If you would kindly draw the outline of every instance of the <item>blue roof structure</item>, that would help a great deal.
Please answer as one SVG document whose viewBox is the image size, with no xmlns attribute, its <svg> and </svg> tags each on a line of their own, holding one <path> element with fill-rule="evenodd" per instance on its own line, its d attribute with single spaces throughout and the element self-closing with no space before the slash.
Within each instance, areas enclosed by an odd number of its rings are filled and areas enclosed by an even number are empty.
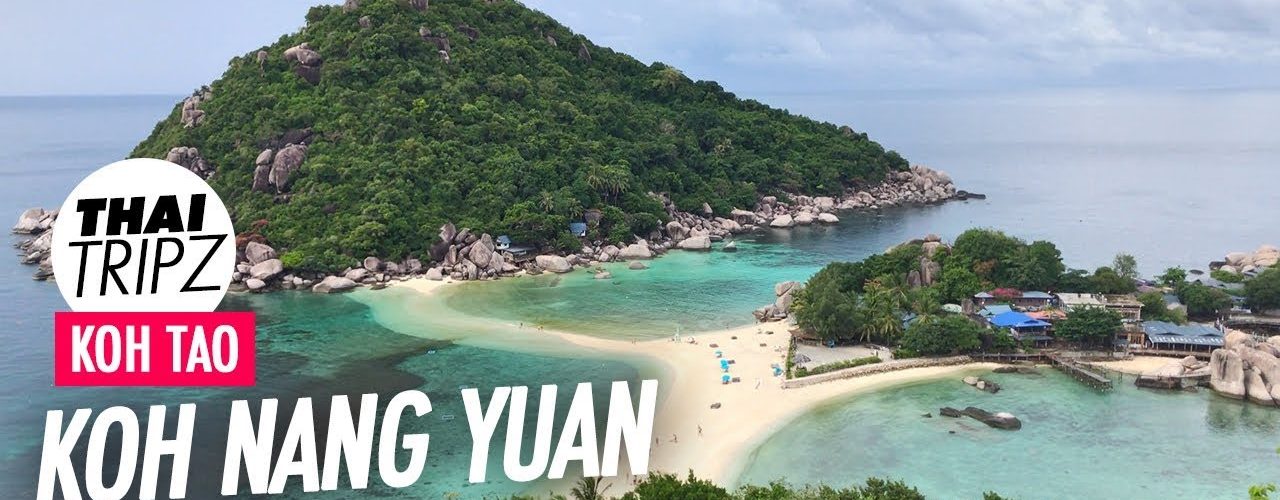
<svg viewBox="0 0 1280 500">
<path fill-rule="evenodd" d="M 1143 323 L 1143 329 L 1147 336 L 1148 340 L 1155 344 L 1181 344 L 1221 346 L 1225 343 L 1221 332 L 1209 325 L 1194 323 L 1183 325 L 1159 321 L 1148 321 Z"/>
<path fill-rule="evenodd" d="M 510 237 L 506 235 L 502 235 L 497 237 L 496 242 L 500 245 L 504 245 L 509 246 L 511 243 Z"/>
<path fill-rule="evenodd" d="M 1037 299 L 1052 299 L 1053 295 L 1045 292 L 1037 291 L 1027 291 L 1022 293 L 1022 298 Z"/>
<path fill-rule="evenodd" d="M 989 321 L 996 327 L 1005 328 L 1021 329 L 1028 328 L 1044 328 L 1051 325 L 1046 322 L 1032 318 L 1026 314 L 1014 311 L 1009 311 L 991 317 Z"/>
<path fill-rule="evenodd" d="M 976 298 L 994 298 L 992 297 L 994 296 L 987 292 L 980 292 L 976 294 L 973 296 Z"/>
<path fill-rule="evenodd" d="M 581 237 L 586 235 L 587 229 L 587 224 L 584 222 L 570 222 L 569 225 L 569 230 L 573 235 Z"/>
</svg>

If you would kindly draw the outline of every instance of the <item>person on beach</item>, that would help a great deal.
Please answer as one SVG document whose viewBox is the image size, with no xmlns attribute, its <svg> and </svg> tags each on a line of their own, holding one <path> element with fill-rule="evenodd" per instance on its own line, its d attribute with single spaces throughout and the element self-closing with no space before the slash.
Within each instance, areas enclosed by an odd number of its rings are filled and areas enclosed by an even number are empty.
<svg viewBox="0 0 1280 500">
<path fill-rule="evenodd" d="M 703 430 L 700 424 L 697 427 L 698 436 L 701 437 L 703 436 Z"/>
<path fill-rule="evenodd" d="M 671 441 L 673 443 L 678 443 L 678 437 L 677 435 L 673 433 L 673 437 Z"/>
<path fill-rule="evenodd" d="M 755 388 L 757 390 L 759 389 L 762 383 L 762 379 L 758 377 L 756 381 Z"/>
</svg>

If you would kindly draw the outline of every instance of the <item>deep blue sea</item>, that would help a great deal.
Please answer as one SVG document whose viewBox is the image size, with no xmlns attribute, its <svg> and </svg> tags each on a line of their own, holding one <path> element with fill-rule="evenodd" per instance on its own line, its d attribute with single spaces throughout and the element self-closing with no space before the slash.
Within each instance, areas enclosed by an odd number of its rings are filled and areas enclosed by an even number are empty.
<svg viewBox="0 0 1280 500">
<path fill-rule="evenodd" d="M 458 309 L 510 319 L 520 318 L 598 334 L 612 329 L 593 318 L 574 318 L 572 311 L 597 310 L 640 331 L 662 332 L 676 324 L 692 330 L 746 323 L 748 311 L 770 296 L 768 287 L 778 279 L 802 279 L 830 260 L 858 258 L 930 232 L 951 237 L 972 226 L 996 227 L 1025 238 L 1055 241 L 1072 267 L 1095 267 L 1121 251 L 1136 255 L 1144 273 L 1174 265 L 1201 267 L 1227 252 L 1280 243 L 1280 167 L 1280 92 L 1144 92 L 1075 90 L 1014 94 L 981 93 L 805 95 L 750 96 L 824 120 L 850 124 L 914 161 L 949 172 L 963 189 L 989 194 L 988 200 L 847 215 L 840 227 L 758 235 L 745 248 L 757 253 L 699 268 L 712 256 L 671 258 L 668 279 L 647 279 L 625 284 L 626 301 L 574 286 L 518 304 L 505 302 L 503 287 L 484 292 L 485 302 L 467 302 L 464 293 L 450 299 Z M 394 392 L 417 387 L 431 394 L 437 414 L 462 414 L 457 388 L 556 383 L 567 389 L 575 382 L 636 379 L 640 369 L 621 361 L 569 359 L 426 340 L 385 328 L 365 304 L 350 298 L 289 294 L 229 298 L 223 307 L 259 312 L 259 385 L 251 390 L 73 389 L 51 387 L 51 314 L 65 306 L 54 285 L 30 281 L 32 268 L 18 265 L 16 252 L 0 264 L 0 497 L 32 497 L 45 411 L 126 404 L 140 410 L 153 403 L 201 402 L 201 417 L 216 429 L 230 399 Z M 180 98 L 158 97 L 0 98 L 0 212 L 14 219 L 30 206 L 56 207 L 80 178 L 100 166 L 125 157 Z M 435 419 L 420 425 L 432 434 L 432 453 L 423 483 L 406 490 L 378 492 L 388 496 L 435 497 L 452 491 L 469 498 L 520 490 L 502 481 L 468 486 L 465 475 L 469 439 L 464 422 Z M 1224 406 L 1190 394 L 1184 404 L 1158 406 L 1212 436 Z M 1265 425 L 1233 427 L 1230 440 L 1280 443 L 1274 419 L 1252 416 Z M 1200 452 L 1209 460 L 1239 460 L 1234 451 L 1176 442 L 1150 453 Z M 871 410 L 859 399 L 808 418 L 817 425 L 831 425 L 831 417 Z M 216 431 L 203 438 L 213 451 L 195 456 L 195 466 L 221 464 L 221 443 L 209 441 Z M 190 498 L 201 498 L 219 478 L 193 474 Z M 771 465 L 786 461 L 775 439 L 757 454 Z M 688 322 L 654 321 L 645 309 L 691 318 Z M 863 469 L 834 467 L 828 472 L 855 475 Z M 679 301 L 666 290 L 681 290 L 695 299 Z M 931 389 L 905 393 L 918 400 L 938 391 Z M 698 284 L 719 279 L 713 294 Z M 851 442 L 879 435 L 852 433 Z M 903 470 L 876 468 L 875 473 L 895 474 Z M 1133 481 L 1146 481 L 1135 464 Z M 756 467 L 751 478 L 769 477 Z M 796 443 L 815 436 L 795 435 Z M 420 329 L 439 328 L 427 321 Z"/>
</svg>

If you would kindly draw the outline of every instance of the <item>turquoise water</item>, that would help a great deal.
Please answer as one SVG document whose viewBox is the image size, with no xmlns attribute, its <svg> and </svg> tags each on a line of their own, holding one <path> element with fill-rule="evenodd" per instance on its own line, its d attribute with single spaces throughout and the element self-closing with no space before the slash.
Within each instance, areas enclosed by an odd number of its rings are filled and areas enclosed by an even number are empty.
<svg viewBox="0 0 1280 500">
<path fill-rule="evenodd" d="M 739 481 L 759 483 L 782 478 L 793 483 L 851 484 L 869 476 L 904 478 L 932 498 L 981 498 L 982 492 L 994 490 L 1010 499 L 1094 498 L 1163 499 L 1171 498 L 1234 499 L 1246 497 L 1248 485 L 1280 480 L 1280 458 L 1275 455 L 1280 442 L 1280 412 L 1221 398 L 1205 391 L 1194 394 L 1157 392 L 1133 388 L 1131 376 L 1117 383 L 1116 391 L 1101 394 L 1051 369 L 1041 369 L 1042 375 L 981 374 L 1004 387 L 994 395 L 972 389 L 956 378 L 915 384 L 895 390 L 862 395 L 831 404 L 798 418 L 761 445 L 750 458 Z M 1022 430 L 1009 432 L 990 428 L 972 419 L 951 419 L 937 415 L 941 406 L 962 408 L 973 405 L 992 411 L 1008 411 L 1023 420 Z"/>
</svg>

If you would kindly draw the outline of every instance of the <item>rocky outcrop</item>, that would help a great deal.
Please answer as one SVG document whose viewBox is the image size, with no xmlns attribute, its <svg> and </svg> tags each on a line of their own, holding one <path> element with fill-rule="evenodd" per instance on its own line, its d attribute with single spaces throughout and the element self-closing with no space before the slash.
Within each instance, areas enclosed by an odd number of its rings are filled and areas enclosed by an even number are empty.
<svg viewBox="0 0 1280 500">
<path fill-rule="evenodd" d="M 323 63 L 323 57 L 316 51 L 310 48 L 309 44 L 305 42 L 285 50 L 283 55 L 286 61 L 296 63 L 294 67 L 295 74 L 313 85 L 319 83 L 321 76 L 320 68 Z"/>
<path fill-rule="evenodd" d="M 1251 252 L 1232 252 L 1227 254 L 1223 261 L 1211 263 L 1210 268 L 1234 274 L 1259 272 L 1267 268 L 1275 266 L 1280 262 L 1280 249 L 1272 245 L 1263 245 Z"/>
<path fill-rule="evenodd" d="M 51 249 L 52 245 L 52 230 L 58 216 L 58 210 L 46 210 L 42 208 L 31 208 L 26 210 L 21 214 L 12 230 L 15 234 L 26 235 L 27 238 L 19 242 L 16 247 L 20 255 L 20 262 L 25 265 L 36 265 L 37 269 L 32 277 L 36 280 L 43 281 L 52 277 Z"/>
<path fill-rule="evenodd" d="M 993 413 L 987 411 L 973 406 L 966 408 L 959 413 L 979 421 L 991 427 L 1006 430 L 1019 430 L 1022 426 L 1021 421 L 1013 415 L 1005 412 Z M 948 414 L 954 414 L 955 410 L 952 409 Z"/>
<path fill-rule="evenodd" d="M 592 58 L 589 50 L 585 43 L 581 43 L 579 49 L 577 53 L 579 59 L 588 63 L 592 62 Z"/>
<path fill-rule="evenodd" d="M 47 211 L 42 208 L 37 207 L 27 209 L 20 215 L 16 224 L 12 229 L 12 232 L 20 234 L 39 234 L 51 228 L 57 216 L 57 211 Z"/>
<path fill-rule="evenodd" d="M 180 146 L 170 149 L 166 156 L 165 160 L 179 165 L 194 173 L 204 179 L 207 179 L 213 175 L 216 168 L 204 159 L 197 148 Z"/>
<path fill-rule="evenodd" d="M 427 11 L 429 7 L 429 0 L 409 0 L 408 2 L 410 6 L 414 9 L 418 11 L 423 12 Z"/>
<path fill-rule="evenodd" d="M 803 284 L 795 281 L 787 281 L 775 284 L 774 291 L 776 296 L 774 303 L 764 306 L 753 311 L 753 316 L 759 321 L 777 321 L 785 319 L 789 316 L 791 307 L 794 302 L 796 293 L 803 289 Z"/>
<path fill-rule="evenodd" d="M 359 4 L 358 0 L 345 0 L 342 7 L 342 11 L 345 13 L 350 13 L 354 12 L 359 9 Z"/>
<path fill-rule="evenodd" d="M 1280 362 L 1275 354 L 1275 346 L 1280 344 L 1280 336 L 1273 336 L 1261 344 L 1248 334 L 1237 331 L 1230 331 L 1224 339 L 1224 347 L 1213 351 L 1207 369 L 1209 373 L 1209 385 L 1218 394 L 1235 399 L 1246 399 L 1255 403 L 1271 406 L 1277 405 L 1280 400 Z M 1174 367 L 1165 367 L 1171 372 L 1176 371 Z"/>
<path fill-rule="evenodd" d="M 205 86 L 190 96 L 183 100 L 181 107 L 180 120 L 184 128 L 193 128 L 200 125 L 203 121 L 205 116 L 205 112 L 199 108 L 200 104 L 208 100 L 212 95 L 210 88 Z"/>
<path fill-rule="evenodd" d="M 303 144 L 288 144 L 272 157 L 270 166 L 267 170 L 267 177 L 266 181 L 268 185 L 274 187 L 277 193 L 283 193 L 289 190 L 291 176 L 299 169 L 306 158 L 307 146 Z M 259 171 L 264 167 L 260 166 L 255 169 L 255 176 L 254 183 L 256 188 L 258 184 Z M 268 152 L 265 151 L 256 158 L 261 161 Z"/>
</svg>

